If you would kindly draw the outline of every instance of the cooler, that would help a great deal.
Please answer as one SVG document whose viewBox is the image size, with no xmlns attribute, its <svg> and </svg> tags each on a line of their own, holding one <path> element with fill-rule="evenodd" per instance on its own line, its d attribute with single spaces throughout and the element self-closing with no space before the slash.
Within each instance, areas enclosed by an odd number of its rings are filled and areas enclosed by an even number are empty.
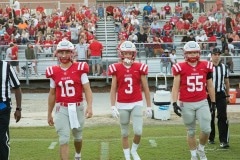
<svg viewBox="0 0 240 160">
<path fill-rule="evenodd" d="M 230 104 L 235 104 L 236 102 L 236 97 L 237 93 L 236 89 L 232 88 L 230 88 L 229 93 L 230 98 L 229 99 Z"/>
<path fill-rule="evenodd" d="M 169 120 L 170 118 L 170 109 L 169 105 L 171 104 L 171 95 L 170 91 L 161 90 L 157 90 L 155 94 L 154 95 L 153 101 L 154 105 L 153 112 L 154 117 L 153 117 L 154 119 L 165 120 Z"/>
<path fill-rule="evenodd" d="M 159 105 L 161 106 L 154 105 L 154 119 L 165 120 L 169 120 L 170 118 L 170 113 L 171 115 L 170 110 L 169 108 L 171 107 L 168 105 Z"/>
</svg>

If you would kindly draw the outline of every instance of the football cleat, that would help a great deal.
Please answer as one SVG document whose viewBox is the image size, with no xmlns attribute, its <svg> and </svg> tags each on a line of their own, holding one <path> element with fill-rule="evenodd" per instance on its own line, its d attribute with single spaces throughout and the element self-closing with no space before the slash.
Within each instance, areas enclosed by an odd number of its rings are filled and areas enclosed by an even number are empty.
<svg viewBox="0 0 240 160">
<path fill-rule="evenodd" d="M 230 147 L 228 143 L 222 142 L 224 143 L 220 143 L 220 147 L 225 149 Z"/>
<path fill-rule="evenodd" d="M 202 151 L 198 149 L 197 151 L 198 157 L 199 155 L 200 160 L 207 160 L 207 158 L 205 152 L 206 151 Z"/>
</svg>

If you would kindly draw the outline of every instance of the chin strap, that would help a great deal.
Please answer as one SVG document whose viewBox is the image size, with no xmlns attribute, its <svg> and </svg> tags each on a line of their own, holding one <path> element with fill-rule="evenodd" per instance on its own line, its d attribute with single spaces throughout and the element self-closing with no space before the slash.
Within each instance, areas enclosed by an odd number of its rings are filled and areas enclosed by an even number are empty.
<svg viewBox="0 0 240 160">
<path fill-rule="evenodd" d="M 125 62 L 127 64 L 131 64 L 132 62 L 133 61 L 127 58 L 126 58 L 122 61 Z"/>
</svg>

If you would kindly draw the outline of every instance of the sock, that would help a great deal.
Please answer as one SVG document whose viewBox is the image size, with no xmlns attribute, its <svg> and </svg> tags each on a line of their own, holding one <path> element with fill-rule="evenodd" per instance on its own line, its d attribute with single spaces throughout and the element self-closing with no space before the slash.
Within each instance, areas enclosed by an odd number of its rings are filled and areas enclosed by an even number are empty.
<svg viewBox="0 0 240 160">
<path fill-rule="evenodd" d="M 123 149 L 124 155 L 126 159 L 129 159 L 130 157 L 130 149 L 128 147 L 127 149 Z"/>
<path fill-rule="evenodd" d="M 132 145 L 131 152 L 136 152 L 138 148 L 139 144 L 135 144 L 133 141 Z"/>
<path fill-rule="evenodd" d="M 75 153 L 75 157 L 81 157 L 81 153 Z"/>
<path fill-rule="evenodd" d="M 196 148 L 195 150 L 190 150 L 191 154 L 191 156 L 196 157 L 197 156 L 196 152 Z"/>
<path fill-rule="evenodd" d="M 204 149 L 205 145 L 199 144 L 198 147 L 199 150 L 204 151 Z"/>
</svg>

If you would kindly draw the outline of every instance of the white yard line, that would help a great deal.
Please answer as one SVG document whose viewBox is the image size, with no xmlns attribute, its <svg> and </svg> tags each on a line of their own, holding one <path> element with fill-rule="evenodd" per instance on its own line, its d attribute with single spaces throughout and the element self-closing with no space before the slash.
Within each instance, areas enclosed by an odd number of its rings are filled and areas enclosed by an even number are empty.
<svg viewBox="0 0 240 160">
<path fill-rule="evenodd" d="M 100 160 L 109 160 L 109 143 L 107 142 L 101 142 L 101 153 L 100 158 L 101 156 Z"/>
<path fill-rule="evenodd" d="M 44 138 L 36 139 L 18 138 L 12 138 L 10 139 L 11 143 L 13 141 L 56 141 L 56 139 L 50 139 Z M 141 139 L 149 140 L 162 139 L 170 139 L 168 138 L 173 139 L 186 138 L 186 136 L 163 136 L 159 137 L 142 137 Z M 98 141 L 102 142 L 103 141 L 102 137 L 101 139 L 97 139 L 91 140 L 84 139 L 84 141 L 86 141 L 93 142 Z M 107 140 L 116 141 L 120 141 L 120 138 L 115 138 L 111 139 L 105 139 Z M 240 137 L 240 135 L 231 135 L 231 137 Z M 72 141 L 74 140 L 69 140 Z"/>
<path fill-rule="evenodd" d="M 49 149 L 54 149 L 58 142 L 51 142 L 51 143 L 48 148 Z"/>
</svg>

